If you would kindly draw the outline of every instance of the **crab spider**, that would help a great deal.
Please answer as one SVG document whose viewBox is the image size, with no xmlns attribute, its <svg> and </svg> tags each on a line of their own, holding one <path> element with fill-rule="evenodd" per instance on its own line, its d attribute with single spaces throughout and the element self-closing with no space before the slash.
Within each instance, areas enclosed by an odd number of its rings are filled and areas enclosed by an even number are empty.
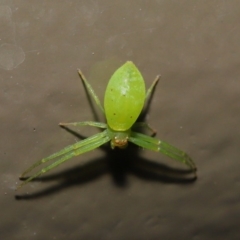
<svg viewBox="0 0 240 240">
<path fill-rule="evenodd" d="M 137 127 L 146 127 L 154 132 L 148 124 L 143 122 L 136 122 L 143 108 L 146 101 L 151 94 L 158 81 L 160 76 L 157 76 L 148 90 L 145 90 L 145 82 L 140 72 L 133 62 L 128 61 L 113 73 L 107 86 L 104 98 L 104 108 L 101 104 L 98 97 L 85 77 L 80 70 L 78 72 L 88 92 L 92 97 L 97 105 L 105 115 L 107 123 L 90 121 L 67 123 L 60 123 L 59 126 L 91 126 L 104 129 L 103 131 L 67 147 L 47 157 L 42 159 L 23 172 L 22 177 L 23 177 L 41 164 L 54 161 L 36 173 L 29 177 L 17 187 L 19 188 L 41 175 L 51 170 L 75 156 L 82 154 L 97 148 L 110 141 L 111 148 L 126 148 L 129 142 L 133 143 L 143 148 L 162 153 L 163 154 L 188 166 L 196 174 L 196 167 L 192 159 L 184 152 L 166 142 L 144 134 L 131 130 Z"/>
</svg>

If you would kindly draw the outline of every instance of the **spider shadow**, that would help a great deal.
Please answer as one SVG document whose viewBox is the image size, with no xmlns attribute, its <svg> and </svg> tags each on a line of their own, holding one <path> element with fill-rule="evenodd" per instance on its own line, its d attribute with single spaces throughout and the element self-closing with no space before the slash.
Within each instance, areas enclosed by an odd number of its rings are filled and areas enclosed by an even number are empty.
<svg viewBox="0 0 240 240">
<path fill-rule="evenodd" d="M 29 195 L 30 194 L 20 195 L 16 195 L 16 200 L 29 200 L 43 197 L 62 191 L 66 188 L 69 188 L 77 185 L 86 184 L 94 181 L 105 174 L 111 174 L 113 182 L 117 187 L 123 188 L 128 186 L 127 176 L 131 174 L 141 179 L 148 181 L 156 181 L 164 183 L 188 184 L 193 182 L 196 180 L 196 176 L 192 176 L 191 170 L 184 170 L 173 168 L 161 163 L 144 158 L 139 155 L 139 147 L 130 144 L 128 148 L 123 150 L 117 148 L 113 150 L 108 146 L 104 145 L 100 147 L 105 153 L 105 156 L 89 161 L 85 164 L 82 164 L 76 167 L 46 176 L 33 179 L 32 182 L 36 181 L 47 182 L 57 181 L 58 183 L 48 188 Z M 80 139 L 85 138 L 73 130 L 63 127 L 68 131 L 76 136 Z"/>
</svg>

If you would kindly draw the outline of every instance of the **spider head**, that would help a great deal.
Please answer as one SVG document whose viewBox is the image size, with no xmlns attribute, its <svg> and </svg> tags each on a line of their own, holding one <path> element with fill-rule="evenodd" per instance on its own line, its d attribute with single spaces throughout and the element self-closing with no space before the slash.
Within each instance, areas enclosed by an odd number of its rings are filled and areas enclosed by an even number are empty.
<svg viewBox="0 0 240 240">
<path fill-rule="evenodd" d="M 118 138 L 116 135 L 111 141 L 111 146 L 113 150 L 116 146 L 117 147 L 121 149 L 123 149 L 127 147 L 128 143 L 128 137 L 124 138 Z"/>
<path fill-rule="evenodd" d="M 130 135 L 130 130 L 124 131 L 115 131 L 109 128 L 108 129 L 108 133 L 111 139 L 111 147 L 113 150 L 116 146 L 117 147 L 121 149 L 123 149 L 127 147 L 128 143 L 128 139 Z"/>
</svg>

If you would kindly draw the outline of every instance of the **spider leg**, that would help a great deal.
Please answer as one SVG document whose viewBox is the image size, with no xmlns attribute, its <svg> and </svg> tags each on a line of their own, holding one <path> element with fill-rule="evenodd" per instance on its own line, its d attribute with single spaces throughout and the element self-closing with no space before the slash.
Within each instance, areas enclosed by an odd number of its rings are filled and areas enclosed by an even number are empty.
<svg viewBox="0 0 240 240">
<path fill-rule="evenodd" d="M 98 122 L 88 121 L 83 121 L 85 122 L 80 122 L 64 123 L 59 123 L 60 126 L 70 126 L 68 125 L 75 126 L 91 126 L 95 127 L 102 128 L 106 129 L 107 128 L 107 124 L 105 123 Z"/>
<path fill-rule="evenodd" d="M 156 130 L 151 127 L 151 125 L 145 122 L 137 122 L 131 127 L 133 128 L 137 128 L 141 127 L 142 128 L 146 128 L 153 133 L 151 134 L 154 135 L 156 134 Z"/>
<path fill-rule="evenodd" d="M 88 92 L 92 97 L 97 105 L 101 110 L 104 114 L 105 113 L 104 109 L 101 104 L 101 103 L 98 97 L 94 91 L 92 87 L 89 83 L 86 78 L 83 74 L 79 68 L 78 70 L 78 74 L 79 72 L 80 77 L 84 83 L 84 85 L 85 85 Z"/>
<path fill-rule="evenodd" d="M 27 173 L 31 171 L 38 166 L 44 163 L 54 159 L 63 155 L 75 149 L 78 149 L 79 147 L 83 147 L 83 146 L 95 141 L 96 140 L 101 139 L 101 138 L 106 136 L 106 131 L 102 131 L 104 132 L 98 133 L 81 141 L 75 143 L 75 144 L 68 146 L 57 152 L 47 157 L 42 159 L 34 164 L 25 171 L 23 173 L 21 176 L 22 177 L 24 177 Z"/>
<path fill-rule="evenodd" d="M 153 82 L 147 91 L 145 96 L 145 100 L 148 99 L 148 98 L 151 94 L 153 90 L 158 82 L 161 76 L 162 75 L 157 75 Z"/>
<path fill-rule="evenodd" d="M 165 155 L 184 164 L 188 166 L 195 172 L 196 172 L 196 166 L 192 159 L 184 152 L 169 144 L 167 142 L 161 141 L 155 138 L 140 133 L 132 132 L 130 138 L 129 136 L 129 141 L 139 146 L 153 151 L 160 152 Z"/>
<path fill-rule="evenodd" d="M 155 88 L 160 78 L 160 75 L 157 75 L 153 82 L 149 88 L 146 92 L 145 97 L 145 104 L 141 114 L 140 117 L 142 120 L 145 119 L 146 116 L 151 104 L 153 96 L 153 94 L 155 90 Z"/>
<path fill-rule="evenodd" d="M 28 178 L 20 185 L 17 187 L 19 188 L 26 184 L 35 178 L 49 171 L 54 168 L 73 157 L 84 153 L 92 150 L 100 146 L 109 141 L 110 141 L 110 139 L 107 134 L 107 130 L 106 130 L 102 132 L 94 135 L 88 138 L 78 142 L 63 149 L 58 152 L 51 155 L 50 156 L 39 161 L 34 164 L 23 173 L 21 177 L 22 177 L 31 171 L 38 166 L 51 160 L 58 158 L 59 159 L 46 167 L 42 168 L 42 169 L 32 176 Z"/>
</svg>

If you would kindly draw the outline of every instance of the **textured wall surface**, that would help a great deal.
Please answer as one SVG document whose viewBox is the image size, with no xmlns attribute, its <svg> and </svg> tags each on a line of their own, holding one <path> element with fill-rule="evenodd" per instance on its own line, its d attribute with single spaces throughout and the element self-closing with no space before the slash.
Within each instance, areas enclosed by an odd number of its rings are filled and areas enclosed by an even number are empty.
<svg viewBox="0 0 240 240">
<path fill-rule="evenodd" d="M 1 190 L 0 205 L 0 225 L 1 239 L 40 239 L 120 239 L 219 239 L 239 239 L 240 205 L 240 133 L 239 129 L 240 115 L 240 0 L 182 1 L 156 0 L 149 1 L 99 0 L 38 1 L 0 0 L 0 158 L 0 186 Z M 58 127 L 60 121 L 83 121 L 96 119 L 76 70 L 80 67 L 102 100 L 108 79 L 117 67 L 121 66 L 126 60 L 132 60 L 140 68 L 148 87 L 158 73 L 162 76 L 154 95 L 146 120 L 158 131 L 157 137 L 169 142 L 190 154 L 198 166 L 198 178 L 195 182 L 190 174 L 186 174 L 185 167 L 160 154 L 132 147 L 125 150 L 112 151 L 108 145 L 92 152 L 75 158 L 15 192 L 21 173 L 34 162 L 79 140 L 78 136 Z M 83 126 L 76 131 L 84 136 L 90 136 L 99 130 Z M 96 110 L 99 119 L 104 121 L 101 111 Z"/>
</svg>

